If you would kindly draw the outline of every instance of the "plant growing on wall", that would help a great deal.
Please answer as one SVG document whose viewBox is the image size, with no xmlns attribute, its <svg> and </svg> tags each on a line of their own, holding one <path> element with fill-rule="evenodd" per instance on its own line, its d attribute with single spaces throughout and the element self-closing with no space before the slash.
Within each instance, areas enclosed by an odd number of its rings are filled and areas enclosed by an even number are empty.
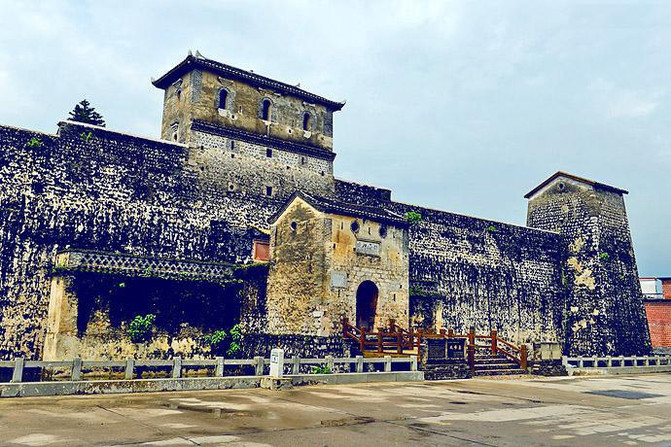
<svg viewBox="0 0 671 447">
<path fill-rule="evenodd" d="M 604 261 L 608 260 L 610 257 L 610 255 L 606 252 L 602 252 L 601 254 L 600 252 L 599 258 Z"/>
<path fill-rule="evenodd" d="M 36 137 L 32 137 L 27 144 L 28 147 L 34 148 L 38 148 L 42 146 L 44 144 L 43 143 L 40 139 Z"/>
<path fill-rule="evenodd" d="M 154 321 L 156 317 L 154 314 L 147 314 L 143 316 L 138 315 L 131 321 L 127 330 L 127 334 L 132 342 L 137 343 L 143 343 L 150 340 L 154 329 Z"/>
<path fill-rule="evenodd" d="M 405 214 L 405 217 L 406 221 L 413 225 L 420 223 L 423 219 L 421 214 L 417 212 L 413 211 L 410 211 Z"/>
<path fill-rule="evenodd" d="M 487 231 L 490 232 L 497 232 L 499 231 L 497 227 L 493 225 L 489 225 L 487 228 Z"/>
</svg>

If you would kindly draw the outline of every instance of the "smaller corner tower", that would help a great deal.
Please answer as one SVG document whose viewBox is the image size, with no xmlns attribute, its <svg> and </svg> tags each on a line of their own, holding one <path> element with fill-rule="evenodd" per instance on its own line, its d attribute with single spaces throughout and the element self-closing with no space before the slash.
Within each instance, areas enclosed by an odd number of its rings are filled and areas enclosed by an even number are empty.
<svg viewBox="0 0 671 447">
<path fill-rule="evenodd" d="M 651 351 L 647 324 L 624 200 L 625 190 L 562 172 L 557 172 L 527 194 L 528 204 L 527 226 L 561 233 L 563 242 L 561 265 L 561 279 L 564 290 L 564 303 L 557 303 L 563 314 L 555 316 L 562 330 L 565 345 L 564 353 L 568 355 L 622 355 L 645 354 Z"/>
</svg>

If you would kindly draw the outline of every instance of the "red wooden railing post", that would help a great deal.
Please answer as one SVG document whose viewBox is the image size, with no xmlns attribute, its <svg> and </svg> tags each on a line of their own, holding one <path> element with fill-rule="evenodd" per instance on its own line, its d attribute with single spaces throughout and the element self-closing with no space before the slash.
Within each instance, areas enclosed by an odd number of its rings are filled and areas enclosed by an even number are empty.
<svg viewBox="0 0 671 447">
<path fill-rule="evenodd" d="M 453 337 L 454 333 L 454 330 L 451 328 L 449 328 L 447 333 L 448 337 L 449 339 L 449 337 Z"/>
<path fill-rule="evenodd" d="M 348 331 L 348 319 L 347 317 L 343 317 L 342 323 L 343 327 L 343 337 L 347 337 Z"/>
<path fill-rule="evenodd" d="M 475 370 L 475 345 L 469 343 L 468 348 L 467 346 L 468 361 L 469 367 L 472 374 L 474 374 Z"/>
<path fill-rule="evenodd" d="M 360 338 L 359 340 L 361 353 L 363 354 L 365 350 L 365 347 L 366 333 L 365 329 L 361 328 L 360 333 Z"/>
<path fill-rule="evenodd" d="M 527 366 L 527 357 L 528 353 L 527 352 L 527 348 L 526 344 L 522 344 L 520 347 L 520 368 L 526 370 Z"/>
<path fill-rule="evenodd" d="M 403 352 L 403 345 L 402 334 L 401 332 L 397 332 L 397 352 L 398 354 L 402 354 Z"/>
<path fill-rule="evenodd" d="M 378 337 L 378 352 L 381 353 L 383 352 L 383 345 L 382 332 L 380 331 L 379 330 L 377 335 Z"/>
<path fill-rule="evenodd" d="M 443 328 L 441 328 L 439 332 L 440 332 L 440 334 L 444 339 L 446 336 L 446 330 Z"/>
<path fill-rule="evenodd" d="M 492 329 L 491 332 L 491 343 L 492 355 L 496 355 L 497 353 L 497 331 L 496 329 Z"/>
<path fill-rule="evenodd" d="M 468 346 L 467 350 L 468 354 L 468 361 L 471 373 L 474 374 L 475 370 L 475 329 L 472 325 L 469 330 L 468 337 Z"/>
</svg>

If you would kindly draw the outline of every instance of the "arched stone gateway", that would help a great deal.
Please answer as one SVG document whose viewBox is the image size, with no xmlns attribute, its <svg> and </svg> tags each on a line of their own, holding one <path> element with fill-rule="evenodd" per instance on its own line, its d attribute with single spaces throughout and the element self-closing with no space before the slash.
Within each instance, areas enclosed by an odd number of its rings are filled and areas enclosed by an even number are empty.
<svg viewBox="0 0 671 447">
<path fill-rule="evenodd" d="M 372 330 L 374 329 L 377 306 L 379 291 L 377 286 L 372 281 L 366 280 L 359 285 L 356 296 L 356 323 L 357 327 L 367 330 Z"/>
</svg>

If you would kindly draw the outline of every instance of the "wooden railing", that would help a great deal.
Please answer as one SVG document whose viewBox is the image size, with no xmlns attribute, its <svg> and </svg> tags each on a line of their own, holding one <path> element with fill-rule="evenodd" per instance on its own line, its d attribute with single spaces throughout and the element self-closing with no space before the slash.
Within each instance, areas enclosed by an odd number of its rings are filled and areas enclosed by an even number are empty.
<svg viewBox="0 0 671 447">
<path fill-rule="evenodd" d="M 500 354 L 517 363 L 521 369 L 526 369 L 528 365 L 528 354 L 526 345 L 516 346 L 498 336 L 497 330 L 493 330 L 487 335 L 477 335 L 472 326 L 467 334 L 459 334 L 450 329 L 442 329 L 437 333 L 430 330 L 419 329 L 415 331 L 411 328 L 407 330 L 398 326 L 394 320 L 390 319 L 388 328 L 379 328 L 377 332 L 364 330 L 351 324 L 348 319 L 343 318 L 343 337 L 357 342 L 362 353 L 366 351 L 374 351 L 378 353 L 393 352 L 401 354 L 406 350 L 418 350 L 423 338 L 462 338 L 467 340 L 467 360 L 472 370 L 475 365 L 475 355 L 478 348 L 485 348 L 491 351 L 492 355 Z M 487 341 L 488 345 L 477 345 L 478 340 Z"/>
</svg>

